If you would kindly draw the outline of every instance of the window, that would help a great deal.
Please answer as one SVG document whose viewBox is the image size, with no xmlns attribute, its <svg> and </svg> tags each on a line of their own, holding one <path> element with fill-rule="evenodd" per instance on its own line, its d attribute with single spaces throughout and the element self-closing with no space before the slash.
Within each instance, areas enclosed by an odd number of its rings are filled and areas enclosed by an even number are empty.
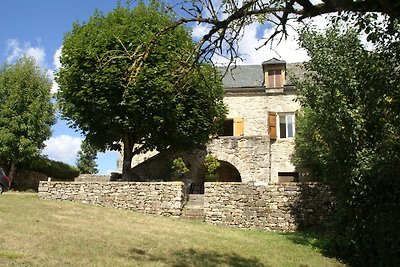
<svg viewBox="0 0 400 267">
<path fill-rule="evenodd" d="M 294 113 L 286 113 L 282 114 L 279 114 L 279 137 L 282 138 L 293 138 L 295 133 L 295 117 Z"/>
<path fill-rule="evenodd" d="M 226 119 L 223 124 L 223 131 L 222 136 L 233 136 L 234 120 L 232 119 Z"/>
<path fill-rule="evenodd" d="M 295 172 L 278 172 L 278 181 L 281 182 L 298 182 L 299 180 L 299 173 Z"/>
<path fill-rule="evenodd" d="M 243 136 L 244 134 L 244 125 L 243 118 L 239 117 L 232 119 L 226 119 L 223 124 L 223 131 L 222 136 Z"/>
<path fill-rule="evenodd" d="M 278 69 L 270 69 L 272 70 L 268 70 L 268 87 L 270 88 L 281 87 L 283 86 L 282 77 L 282 70 Z"/>
</svg>

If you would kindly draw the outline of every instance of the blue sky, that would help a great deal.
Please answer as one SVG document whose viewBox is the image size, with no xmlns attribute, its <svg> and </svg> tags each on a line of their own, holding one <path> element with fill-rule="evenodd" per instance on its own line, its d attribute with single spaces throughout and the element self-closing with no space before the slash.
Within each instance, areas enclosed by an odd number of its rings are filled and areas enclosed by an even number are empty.
<svg viewBox="0 0 400 267">
<path fill-rule="evenodd" d="M 33 0 L 11 1 L 2 0 L 0 4 L 0 9 L 2 13 L 0 17 L 0 64 L 5 62 L 12 63 L 17 58 L 23 55 L 32 56 L 48 74 L 53 79 L 53 74 L 60 66 L 58 59 L 61 49 L 64 33 L 71 31 L 74 21 L 83 22 L 88 21 L 96 8 L 105 14 L 115 8 L 117 0 Z M 272 48 L 268 46 L 258 50 L 254 49 L 260 46 L 261 42 L 260 38 L 267 36 L 269 29 L 263 25 L 253 24 L 246 29 L 239 51 L 244 59 L 243 64 L 258 64 L 273 57 L 281 58 L 289 62 L 298 62 L 307 59 L 305 52 L 298 49 L 294 32 L 289 39 Z M 47 146 L 43 152 L 50 158 L 74 165 L 76 161 L 76 154 L 79 149 L 82 138 L 79 133 L 68 127 L 65 121 L 58 119 L 56 124 L 53 128 L 53 136 L 46 142 Z M 118 152 L 109 152 L 98 154 L 98 162 L 100 173 L 104 174 L 117 170 Z M 193 39 L 200 38 L 208 29 L 203 25 L 194 25 L 193 30 Z M 215 62 L 224 62 L 223 58 L 215 58 Z M 54 84 L 53 91 L 57 90 L 56 84 Z"/>
<path fill-rule="evenodd" d="M 42 68 L 49 72 L 49 76 L 59 66 L 54 57 L 62 44 L 64 34 L 72 29 L 73 22 L 78 21 L 80 22 L 87 21 L 94 12 L 96 8 L 106 13 L 111 10 L 116 6 L 116 1 L 110 0 L 27 0 L 23 1 L 0 1 L 0 8 L 2 14 L 0 17 L 0 63 L 8 62 L 11 63 L 19 56 L 26 54 L 35 57 Z M 74 165 L 76 161 L 76 154 L 79 149 L 82 138 L 79 133 L 67 126 L 66 122 L 58 119 L 57 124 L 53 126 L 53 137 L 47 142 L 48 146 L 44 151 L 50 158 L 68 163 Z M 117 165 L 118 153 L 114 152 L 107 152 L 98 154 L 98 164 L 101 173 L 106 173 L 117 170 Z"/>
</svg>

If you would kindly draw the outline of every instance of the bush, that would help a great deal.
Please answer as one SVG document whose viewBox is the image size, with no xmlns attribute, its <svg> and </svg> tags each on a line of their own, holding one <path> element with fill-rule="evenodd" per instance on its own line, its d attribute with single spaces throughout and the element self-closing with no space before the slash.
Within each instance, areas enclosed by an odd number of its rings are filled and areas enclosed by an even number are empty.
<svg viewBox="0 0 400 267">
<path fill-rule="evenodd" d="M 58 161 L 51 160 L 45 157 L 41 156 L 31 162 L 26 168 L 37 172 L 45 174 L 50 177 L 54 178 L 58 180 L 63 180 L 68 181 L 72 180 L 79 175 L 79 170 L 75 167 L 62 162 Z"/>
</svg>

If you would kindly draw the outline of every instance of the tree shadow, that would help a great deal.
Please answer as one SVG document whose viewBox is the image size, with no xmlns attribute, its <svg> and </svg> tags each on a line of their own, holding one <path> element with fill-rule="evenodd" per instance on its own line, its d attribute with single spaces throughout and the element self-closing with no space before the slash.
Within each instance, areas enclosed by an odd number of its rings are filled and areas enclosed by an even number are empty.
<svg viewBox="0 0 400 267">
<path fill-rule="evenodd" d="M 335 256 L 332 249 L 332 228 L 335 217 L 335 203 L 336 201 L 334 192 L 331 185 L 327 184 L 311 182 L 299 182 L 300 190 L 299 194 L 289 206 L 290 212 L 293 216 L 294 222 L 297 226 L 296 232 L 290 233 L 284 233 L 288 240 L 292 241 L 294 243 L 310 247 L 318 251 L 327 257 L 333 257 Z"/>
<path fill-rule="evenodd" d="M 296 226 L 298 230 L 320 232 L 330 228 L 334 220 L 335 204 L 335 197 L 330 185 L 321 183 L 309 182 L 300 182 L 296 184 L 301 188 L 298 194 L 289 205 L 289 210 Z"/>
<path fill-rule="evenodd" d="M 190 267 L 211 266 L 209 267 L 218 266 L 246 267 L 250 266 L 255 267 L 268 267 L 257 258 L 246 258 L 235 253 L 220 253 L 212 251 L 198 251 L 194 249 L 187 249 L 179 251 L 174 251 L 169 254 L 171 255 L 164 256 L 158 255 L 152 254 L 140 249 L 134 248 L 129 251 L 129 257 L 137 261 L 148 262 L 159 262 L 175 267 Z"/>
</svg>

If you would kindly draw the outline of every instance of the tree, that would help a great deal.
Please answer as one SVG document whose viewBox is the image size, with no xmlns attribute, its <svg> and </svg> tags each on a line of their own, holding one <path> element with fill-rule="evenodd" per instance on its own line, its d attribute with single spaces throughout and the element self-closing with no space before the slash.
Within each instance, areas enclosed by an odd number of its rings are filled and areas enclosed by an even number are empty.
<svg viewBox="0 0 400 267">
<path fill-rule="evenodd" d="M 400 78 L 397 67 L 385 53 L 386 47 L 379 47 L 373 52 L 365 51 L 354 31 L 341 32 L 333 26 L 324 33 L 306 29 L 300 35 L 301 44 L 309 54 L 312 59 L 304 64 L 307 74 L 305 80 L 296 82 L 300 102 L 304 110 L 303 117 L 297 122 L 298 128 L 296 139 L 296 154 L 295 161 L 299 167 L 315 178 L 331 182 L 337 193 L 337 215 L 334 231 L 334 245 L 339 255 L 355 266 L 396 266 L 400 264 L 398 253 L 400 249 L 400 232 L 398 227 L 400 202 Z"/>
<path fill-rule="evenodd" d="M 98 173 L 97 165 L 96 161 L 97 157 L 97 150 L 90 145 L 85 139 L 81 144 L 81 148 L 77 156 L 77 161 L 76 165 L 79 170 L 81 174 L 94 174 Z"/>
<path fill-rule="evenodd" d="M 194 61 L 194 45 L 187 29 L 181 26 L 168 28 L 172 23 L 173 17 L 155 2 L 146 7 L 141 1 L 134 9 L 119 6 L 105 16 L 97 12 L 90 18 L 89 22 L 80 24 L 75 23 L 72 31 L 66 34 L 63 45 L 61 60 L 62 66 L 57 76 L 60 89 L 57 97 L 63 116 L 72 120 L 72 126 L 81 130 L 88 140 L 96 149 L 103 150 L 107 148 L 112 150 L 121 149 L 121 142 L 123 146 L 123 179 L 128 179 L 133 155 L 156 149 L 160 151 L 167 149 L 188 149 L 203 145 L 220 128 L 225 112 L 225 107 L 222 101 L 223 91 L 220 80 L 215 70 L 207 64 Z"/>
<path fill-rule="evenodd" d="M 27 163 L 34 158 L 40 155 L 41 149 L 44 149 L 44 141 L 48 139 L 51 135 L 51 127 L 55 122 L 53 106 L 51 102 L 51 95 L 50 91 L 52 83 L 44 72 L 39 67 L 32 58 L 25 57 L 17 60 L 14 64 L 6 64 L 0 68 L 0 99 L 1 104 L 0 115 L 0 154 L 1 162 L 9 166 L 10 170 L 9 177 L 13 180 L 17 164 Z"/>
<path fill-rule="evenodd" d="M 181 14 L 181 18 L 177 20 L 176 26 L 183 23 L 201 23 L 207 30 L 199 44 L 199 57 L 209 58 L 216 54 L 228 57 L 232 62 L 240 56 L 237 52 L 240 39 L 243 35 L 244 28 L 249 24 L 257 22 L 265 24 L 270 28 L 274 28 L 273 33 L 265 41 L 265 45 L 276 37 L 280 40 L 287 35 L 287 29 L 292 21 L 300 21 L 326 14 L 337 14 L 341 18 L 347 21 L 349 25 L 355 25 L 360 31 L 364 31 L 373 38 L 375 27 L 384 30 L 386 38 L 396 36 L 397 41 L 400 37 L 399 27 L 400 9 L 400 2 L 396 0 L 324 0 L 320 1 L 304 0 L 271 0 L 263 1 L 259 0 L 239 1 L 188 0 L 184 1 L 173 1 L 170 8 Z M 381 14 L 385 19 L 378 19 L 377 14 Z"/>
</svg>

